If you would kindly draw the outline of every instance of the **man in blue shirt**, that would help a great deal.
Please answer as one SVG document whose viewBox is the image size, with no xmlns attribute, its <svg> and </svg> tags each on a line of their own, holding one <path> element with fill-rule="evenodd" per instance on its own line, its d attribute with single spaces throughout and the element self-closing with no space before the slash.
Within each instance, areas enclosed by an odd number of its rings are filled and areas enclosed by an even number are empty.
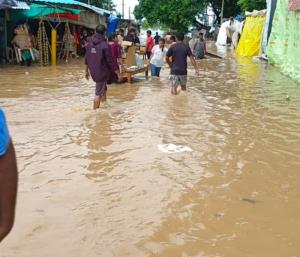
<svg viewBox="0 0 300 257">
<path fill-rule="evenodd" d="M 8 130 L 3 110 L 0 107 L 0 243 L 8 234 L 13 226 L 15 213 L 15 209 L 17 190 L 17 182 L 18 178 L 17 171 L 17 167 L 14 148 Z"/>
</svg>

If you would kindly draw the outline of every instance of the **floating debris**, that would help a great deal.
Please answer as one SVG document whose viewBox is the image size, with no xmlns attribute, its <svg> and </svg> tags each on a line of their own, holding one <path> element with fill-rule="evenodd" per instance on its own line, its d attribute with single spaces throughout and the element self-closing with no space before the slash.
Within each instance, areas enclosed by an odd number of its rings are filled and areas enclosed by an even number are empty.
<svg viewBox="0 0 300 257">
<path fill-rule="evenodd" d="M 246 198 L 242 198 L 241 200 L 252 204 L 256 204 L 256 201 L 254 199 Z"/>
<path fill-rule="evenodd" d="M 159 143 L 158 148 L 161 152 L 168 153 L 176 153 L 187 152 L 191 152 L 193 151 L 190 147 L 181 145 L 167 144 L 160 144 Z"/>
</svg>

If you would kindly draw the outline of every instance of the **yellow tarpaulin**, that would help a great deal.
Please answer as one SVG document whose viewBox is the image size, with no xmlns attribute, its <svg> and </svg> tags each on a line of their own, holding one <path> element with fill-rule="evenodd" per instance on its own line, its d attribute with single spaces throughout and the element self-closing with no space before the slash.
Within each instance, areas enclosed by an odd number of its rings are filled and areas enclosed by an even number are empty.
<svg viewBox="0 0 300 257">
<path fill-rule="evenodd" d="M 238 55 L 244 56 L 247 57 L 255 56 L 259 55 L 260 51 L 262 34 L 264 26 L 265 20 L 265 16 L 257 16 L 253 17 L 249 15 L 246 19 L 244 28 L 236 51 Z"/>
</svg>

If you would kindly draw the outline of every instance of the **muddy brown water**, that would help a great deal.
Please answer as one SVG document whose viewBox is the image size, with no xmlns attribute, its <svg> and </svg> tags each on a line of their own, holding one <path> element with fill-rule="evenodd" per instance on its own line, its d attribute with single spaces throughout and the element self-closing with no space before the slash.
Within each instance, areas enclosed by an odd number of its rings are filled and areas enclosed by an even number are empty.
<svg viewBox="0 0 300 257">
<path fill-rule="evenodd" d="M 80 60 L 56 68 L 24 67 L 0 67 L 0 104 L 6 112 L 11 133 L 17 150 L 20 178 L 16 223 L 12 232 L 0 247 L 1 257 L 175 257 L 289 257 L 300 256 L 300 86 L 281 74 L 276 68 L 244 58 L 235 58 L 230 52 L 225 60 L 209 59 L 201 61 L 201 77 L 195 77 L 191 69 L 188 84 L 188 91 L 175 97 L 170 95 L 168 84 L 168 69 L 164 70 L 161 79 L 140 80 L 132 85 L 109 86 L 108 104 L 99 112 L 91 111 L 94 88 L 94 84 L 83 79 L 83 66 Z M 189 146 L 193 152 L 164 153 L 159 150 L 158 144 L 171 144 Z M 219 49 L 219 54 L 226 54 Z"/>
</svg>

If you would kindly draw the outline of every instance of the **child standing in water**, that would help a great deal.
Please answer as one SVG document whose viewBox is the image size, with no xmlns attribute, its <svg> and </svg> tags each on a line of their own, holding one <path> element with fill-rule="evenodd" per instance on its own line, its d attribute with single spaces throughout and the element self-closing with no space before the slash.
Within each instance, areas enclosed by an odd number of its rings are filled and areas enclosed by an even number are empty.
<svg viewBox="0 0 300 257">
<path fill-rule="evenodd" d="M 155 76 L 159 77 L 160 76 L 160 72 L 165 60 L 167 51 L 168 51 L 166 47 L 165 46 L 165 40 L 161 38 L 160 38 L 157 46 L 156 44 L 152 49 L 152 54 L 150 62 L 151 68 L 151 76 Z"/>
</svg>

